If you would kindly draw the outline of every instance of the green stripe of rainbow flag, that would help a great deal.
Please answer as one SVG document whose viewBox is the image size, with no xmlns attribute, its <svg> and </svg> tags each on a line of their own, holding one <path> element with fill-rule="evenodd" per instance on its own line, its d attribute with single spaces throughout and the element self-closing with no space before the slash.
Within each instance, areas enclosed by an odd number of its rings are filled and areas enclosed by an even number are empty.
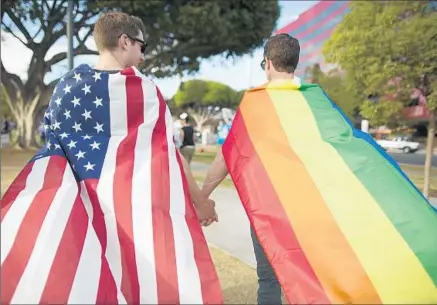
<svg viewBox="0 0 437 305">
<path fill-rule="evenodd" d="M 433 303 L 437 303 L 437 213 L 385 152 L 380 149 L 370 137 L 352 128 L 339 109 L 332 103 L 319 86 L 311 84 L 297 84 L 287 81 L 265 85 L 248 91 L 242 101 L 223 149 L 225 159 L 238 192 L 259 239 L 276 272 L 290 303 Z"/>
</svg>

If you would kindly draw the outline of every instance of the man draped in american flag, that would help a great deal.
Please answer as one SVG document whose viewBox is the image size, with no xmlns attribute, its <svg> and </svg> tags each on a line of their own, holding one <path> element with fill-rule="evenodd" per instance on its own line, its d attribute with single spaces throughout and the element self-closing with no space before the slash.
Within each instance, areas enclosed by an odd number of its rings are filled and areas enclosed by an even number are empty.
<svg viewBox="0 0 437 305">
<path fill-rule="evenodd" d="M 32 304 L 152 304 L 223 303 L 218 279 L 200 226 L 210 224 L 215 218 L 213 202 L 202 197 L 186 163 L 174 145 L 171 114 L 158 88 L 134 67 L 144 59 L 144 26 L 140 19 L 121 13 L 107 13 L 99 18 L 94 28 L 94 36 L 99 53 L 99 61 L 94 69 L 84 63 L 66 74 L 57 84 L 45 116 L 46 146 L 34 156 L 21 172 L 3 197 L 1 209 L 1 304 L 27 303 Z"/>
</svg>

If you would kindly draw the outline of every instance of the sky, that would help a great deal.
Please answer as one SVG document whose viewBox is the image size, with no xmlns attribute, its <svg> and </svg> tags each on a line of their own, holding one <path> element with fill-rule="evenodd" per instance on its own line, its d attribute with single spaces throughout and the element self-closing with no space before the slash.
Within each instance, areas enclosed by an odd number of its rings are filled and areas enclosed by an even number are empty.
<svg viewBox="0 0 437 305">
<path fill-rule="evenodd" d="M 176 92 L 181 81 L 186 81 L 192 79 L 210 80 L 220 82 L 228 85 L 236 90 L 240 90 L 259 85 L 265 82 L 265 74 L 261 69 L 259 64 L 262 59 L 262 47 L 253 52 L 253 56 L 247 55 L 238 58 L 225 60 L 222 56 L 216 56 L 202 61 L 199 72 L 195 74 L 181 78 L 179 76 L 175 77 L 160 79 L 153 79 L 160 89 L 163 95 L 167 98 L 171 98 Z M 27 70 L 32 54 L 32 52 L 24 46 L 18 40 L 8 33 L 4 33 L 6 41 L 2 42 L 1 47 L 1 57 L 4 65 L 7 71 L 19 75 L 22 79 L 26 79 L 27 75 Z M 319 1 L 279 1 L 281 8 L 281 14 L 276 28 L 279 29 L 296 19 L 302 13 Z M 53 71 L 47 74 L 45 80 L 48 82 L 53 79 L 60 77 L 68 71 L 67 61 L 63 61 L 53 68 Z M 50 58 L 57 53 L 67 51 L 67 41 L 65 37 L 58 40 L 47 53 L 46 59 Z M 74 60 L 74 66 L 84 63 L 94 65 L 98 56 L 76 56 Z M 86 41 L 86 45 L 91 49 L 96 49 L 92 37 Z"/>
</svg>

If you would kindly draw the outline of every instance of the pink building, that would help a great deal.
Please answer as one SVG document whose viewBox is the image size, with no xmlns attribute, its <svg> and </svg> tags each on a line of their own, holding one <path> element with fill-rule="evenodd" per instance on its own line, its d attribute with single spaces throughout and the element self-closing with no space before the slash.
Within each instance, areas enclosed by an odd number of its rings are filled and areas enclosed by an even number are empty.
<svg viewBox="0 0 437 305">
<path fill-rule="evenodd" d="M 300 63 L 296 71 L 297 76 L 305 78 L 305 72 L 306 68 L 311 67 L 315 64 L 318 63 L 323 71 L 328 71 L 336 65 L 326 64 L 322 52 L 323 45 L 328 39 L 336 27 L 343 19 L 344 15 L 349 12 L 349 5 L 350 1 L 321 1 L 300 15 L 296 20 L 277 31 L 276 34 L 283 33 L 287 33 L 297 38 L 300 42 L 301 48 Z"/>
</svg>

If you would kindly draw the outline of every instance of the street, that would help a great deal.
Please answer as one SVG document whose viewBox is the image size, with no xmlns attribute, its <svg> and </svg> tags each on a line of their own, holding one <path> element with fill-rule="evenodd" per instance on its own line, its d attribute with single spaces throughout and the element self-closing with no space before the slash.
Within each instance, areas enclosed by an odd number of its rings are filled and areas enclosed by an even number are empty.
<svg viewBox="0 0 437 305">
<path fill-rule="evenodd" d="M 395 159 L 398 163 L 402 164 L 415 165 L 423 166 L 425 162 L 425 153 L 421 153 L 417 152 L 417 153 L 408 154 L 400 153 L 389 153 L 390 156 Z M 433 167 L 437 167 L 437 155 L 434 154 L 432 160 L 432 165 Z"/>
</svg>

